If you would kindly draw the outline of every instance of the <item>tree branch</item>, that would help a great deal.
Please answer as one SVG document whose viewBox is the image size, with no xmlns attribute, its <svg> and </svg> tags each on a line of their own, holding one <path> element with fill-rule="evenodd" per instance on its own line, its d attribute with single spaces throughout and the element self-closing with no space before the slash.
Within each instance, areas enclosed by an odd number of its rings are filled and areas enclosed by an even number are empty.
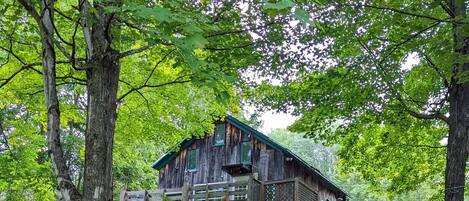
<svg viewBox="0 0 469 201">
<path fill-rule="evenodd" d="M 0 88 L 1 88 L 7 84 L 16 76 L 20 73 L 25 70 L 32 70 L 41 75 L 42 75 L 42 72 L 34 68 L 34 66 L 41 66 L 42 64 L 42 62 L 36 62 L 34 63 L 26 64 L 22 66 L 16 71 L 12 74 L 6 78 L 4 78 L 0 79 L 0 81 L 4 81 L 0 84 Z M 78 81 L 82 81 L 86 82 L 86 80 L 80 79 L 72 76 L 68 76 L 66 77 L 56 77 L 59 78 L 70 78 L 74 79 Z M 56 64 L 62 64 L 69 63 L 69 61 L 57 61 Z"/>
<path fill-rule="evenodd" d="M 59 200 L 66 197 L 72 200 L 81 200 L 81 194 L 74 184 L 72 183 L 69 171 L 64 155 L 60 138 L 60 113 L 59 104 L 56 87 L 56 56 L 54 48 L 54 33 L 55 31 L 53 27 L 54 16 L 53 9 L 55 1 L 53 0 L 43 0 L 40 2 L 41 8 L 41 12 L 39 16 L 30 0 L 18 0 L 20 2 L 30 15 L 34 17 L 38 26 L 42 44 L 42 58 L 45 100 L 47 112 L 47 146 L 50 152 L 57 182 L 57 195 Z"/>
<path fill-rule="evenodd" d="M 128 83 L 126 83 L 130 86 L 131 86 L 131 89 L 118 98 L 117 100 L 120 102 L 127 96 L 133 92 L 145 88 L 156 88 L 165 86 L 175 84 L 180 84 L 189 82 L 192 80 L 179 80 L 181 79 L 186 76 L 186 75 L 176 78 L 175 80 L 163 83 L 154 85 L 144 84 L 138 87 L 134 87 Z M 118 81 L 125 82 L 121 80 L 120 80 Z"/>
<path fill-rule="evenodd" d="M 449 82 L 444 75 L 436 65 L 432 61 L 428 55 L 422 52 L 421 53 L 424 57 L 427 62 L 437 73 L 443 80 L 445 87 L 449 88 L 448 87 L 450 86 Z"/>
<path fill-rule="evenodd" d="M 405 147 L 418 148 L 422 148 L 439 149 L 445 148 L 448 146 L 443 145 L 439 146 L 435 145 L 419 144 L 392 144 L 388 145 L 382 145 L 385 146 L 390 146 Z"/>
<path fill-rule="evenodd" d="M 68 19 L 70 21 L 74 21 L 72 17 L 66 15 L 58 9 L 54 8 L 54 11 L 58 13 L 58 14 L 66 19 Z"/>
<path fill-rule="evenodd" d="M 238 49 L 249 47 L 255 45 L 253 44 L 257 44 L 254 42 L 252 43 L 250 43 L 236 46 L 228 47 L 219 48 L 217 47 L 207 47 L 203 49 L 217 51 L 222 51 Z"/>
<path fill-rule="evenodd" d="M 173 52 L 177 49 L 173 49 L 169 51 L 155 64 L 155 65 L 147 78 L 144 83 L 145 84 L 147 84 L 152 76 L 157 67 Z"/>
<path fill-rule="evenodd" d="M 445 9 L 445 11 L 450 17 L 454 18 L 455 16 L 451 9 L 446 5 L 442 2 L 444 1 L 440 1 L 440 6 L 441 6 L 444 11 Z"/>
<path fill-rule="evenodd" d="M 8 48 L 7 48 L 0 46 L 0 49 L 5 51 L 10 54 L 18 60 L 21 64 L 26 65 L 27 65 L 26 62 L 13 52 L 12 46 L 11 46 Z"/>
<path fill-rule="evenodd" d="M 140 32 L 144 33 L 145 31 L 141 28 L 121 18 L 117 17 L 116 18 L 117 22 L 121 23 L 130 28 L 132 28 Z"/>
<path fill-rule="evenodd" d="M 147 45 L 136 49 L 132 49 L 121 53 L 119 54 L 119 58 L 123 58 L 129 56 L 139 53 L 143 52 L 151 48 L 154 45 Z"/>
<path fill-rule="evenodd" d="M 440 24 L 441 22 L 438 21 L 438 22 L 433 23 L 429 26 L 407 37 L 407 38 L 400 42 L 394 45 L 388 53 L 381 59 L 379 63 L 383 63 L 389 56 L 401 46 L 409 42 L 417 37 L 423 33 Z"/>
<path fill-rule="evenodd" d="M 447 117 L 437 111 L 437 112 L 430 114 L 420 113 L 413 110 L 407 105 L 402 96 L 400 92 L 392 87 L 392 83 L 390 83 L 387 79 L 386 73 L 384 68 L 382 66 L 382 61 L 381 61 L 377 63 L 374 61 L 377 61 L 376 57 L 377 57 L 364 43 L 359 40 L 358 41 L 359 43 L 362 47 L 364 49 L 368 52 L 368 54 L 372 56 L 371 61 L 376 64 L 379 70 L 378 71 L 388 89 L 400 103 L 400 104 L 407 113 L 416 118 L 423 119 L 438 119 L 442 120 L 447 123 L 449 123 L 449 121 Z"/>
<path fill-rule="evenodd" d="M 19 69 L 13 73 L 13 74 L 6 78 L 2 79 L 0 79 L 1 80 L 4 82 L 0 83 L 0 88 L 1 88 L 7 84 L 16 76 L 21 72 L 24 70 L 32 68 L 34 66 L 42 65 L 42 63 L 38 62 L 40 63 L 33 63 L 24 65 Z"/>
<path fill-rule="evenodd" d="M 32 0 L 18 0 L 20 3 L 26 10 L 36 21 L 36 22 L 40 22 L 41 21 L 41 17 L 40 16 L 34 7 L 32 2 L 30 1 Z"/>
<path fill-rule="evenodd" d="M 364 4 L 360 5 L 346 4 L 342 4 L 344 5 L 354 7 L 360 7 L 371 8 L 381 10 L 391 11 L 393 12 L 402 14 L 415 17 L 427 19 L 440 22 L 452 22 L 445 19 L 441 19 L 431 16 L 424 15 L 410 12 L 411 11 L 400 10 L 396 8 L 386 7 L 372 5 Z"/>
<path fill-rule="evenodd" d="M 438 112 L 432 113 L 433 114 L 418 113 L 409 109 L 408 107 L 403 104 L 402 105 L 406 108 L 404 108 L 410 115 L 420 119 L 425 119 L 429 120 L 434 119 L 439 119 L 445 121 L 447 124 L 449 121 L 449 119 L 445 116 L 442 114 Z M 402 102 L 402 101 L 403 100 L 399 101 Z"/>
</svg>

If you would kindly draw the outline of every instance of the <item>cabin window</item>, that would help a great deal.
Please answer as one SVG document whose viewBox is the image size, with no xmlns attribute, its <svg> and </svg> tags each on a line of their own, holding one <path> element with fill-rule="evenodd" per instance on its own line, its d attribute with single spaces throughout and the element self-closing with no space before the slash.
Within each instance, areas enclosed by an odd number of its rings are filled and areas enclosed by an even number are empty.
<svg viewBox="0 0 469 201">
<path fill-rule="evenodd" d="M 225 143 L 225 124 L 216 124 L 215 133 L 213 137 L 213 145 L 215 146 L 224 145 Z"/>
<path fill-rule="evenodd" d="M 191 149 L 188 151 L 187 160 L 187 171 L 193 171 L 197 170 L 198 156 L 198 149 Z"/>
<path fill-rule="evenodd" d="M 251 143 L 250 141 L 246 141 L 241 143 L 241 147 L 240 162 L 243 164 L 251 164 Z"/>
<path fill-rule="evenodd" d="M 243 133 L 242 136 L 242 140 L 243 142 L 250 141 L 250 136 L 252 135 L 245 133 Z"/>
</svg>

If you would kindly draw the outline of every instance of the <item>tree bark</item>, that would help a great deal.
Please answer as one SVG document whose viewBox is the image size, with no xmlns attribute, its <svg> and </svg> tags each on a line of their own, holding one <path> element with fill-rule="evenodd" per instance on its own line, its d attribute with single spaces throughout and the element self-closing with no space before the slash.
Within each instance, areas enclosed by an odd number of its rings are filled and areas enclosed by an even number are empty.
<svg viewBox="0 0 469 201">
<path fill-rule="evenodd" d="M 120 72 L 119 53 L 110 47 L 112 43 L 111 32 L 111 23 L 113 19 L 113 15 L 105 12 L 101 9 L 105 6 L 95 6 L 96 12 L 93 17 L 91 28 L 91 32 L 85 33 L 85 37 L 89 41 L 87 53 L 87 98 L 88 103 L 87 130 L 85 136 L 85 159 L 84 188 L 83 198 L 87 201 L 112 201 L 112 154 L 115 126 L 116 118 L 118 81 Z"/>
<path fill-rule="evenodd" d="M 63 152 L 60 137 L 60 112 L 56 86 L 56 57 L 54 45 L 54 23 L 53 12 L 54 0 L 41 0 L 41 14 L 37 13 L 34 6 L 30 2 L 23 0 L 18 1 L 36 21 L 38 25 L 40 33 L 42 45 L 42 57 L 43 73 L 45 100 L 47 112 L 47 141 L 48 151 L 51 158 L 57 181 L 57 192 L 58 200 L 73 201 L 77 201 L 81 200 L 81 195 L 72 182 Z"/>
<path fill-rule="evenodd" d="M 462 84 L 464 85 L 455 86 L 450 89 L 451 93 L 450 102 L 450 116 L 449 133 L 447 149 L 445 184 L 445 201 L 460 201 L 464 200 L 465 171 L 466 163 L 468 156 L 468 144 L 469 122 L 469 84 Z"/>
<path fill-rule="evenodd" d="M 450 94 L 449 99 L 449 132 L 447 149 L 445 179 L 445 201 L 460 201 L 464 200 L 465 171 L 467 158 L 469 153 L 469 79 L 464 77 L 469 71 L 469 63 L 465 61 L 469 54 L 469 34 L 465 28 L 467 25 L 461 21 L 466 18 L 466 6 L 464 0 L 453 0 L 449 3 L 454 16 L 453 29 L 454 51 L 456 55 L 453 67 L 453 77 L 451 81 L 451 85 L 448 90 Z"/>
</svg>

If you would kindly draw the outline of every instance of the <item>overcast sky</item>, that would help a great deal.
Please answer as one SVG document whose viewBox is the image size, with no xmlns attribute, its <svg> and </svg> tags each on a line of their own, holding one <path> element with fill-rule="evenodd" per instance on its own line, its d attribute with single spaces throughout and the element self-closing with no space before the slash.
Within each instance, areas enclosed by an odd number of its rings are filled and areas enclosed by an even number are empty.
<svg viewBox="0 0 469 201">
<path fill-rule="evenodd" d="M 282 113 L 270 112 L 266 112 L 262 114 L 261 118 L 263 122 L 263 126 L 259 129 L 262 133 L 267 134 L 271 132 L 269 131 L 279 128 L 286 128 L 290 125 L 293 124 L 296 119 L 297 118 L 293 116 L 288 114 Z"/>
</svg>

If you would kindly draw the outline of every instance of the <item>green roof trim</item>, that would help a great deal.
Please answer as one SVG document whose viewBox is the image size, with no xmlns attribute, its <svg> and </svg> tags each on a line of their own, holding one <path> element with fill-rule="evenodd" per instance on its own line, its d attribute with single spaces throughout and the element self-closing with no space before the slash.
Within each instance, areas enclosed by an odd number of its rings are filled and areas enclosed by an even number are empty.
<svg viewBox="0 0 469 201">
<path fill-rule="evenodd" d="M 243 131 L 252 135 L 257 139 L 269 146 L 277 150 L 283 152 L 287 156 L 292 157 L 296 161 L 307 169 L 313 176 L 317 178 L 328 187 L 333 190 L 345 196 L 348 196 L 347 193 L 342 190 L 335 184 L 326 177 L 317 169 L 310 165 L 298 156 L 288 149 L 284 147 L 267 136 L 253 128 L 233 117 L 229 115 L 225 117 L 225 121 L 237 127 Z M 177 151 L 173 150 L 165 154 L 152 165 L 153 168 L 158 170 L 167 164 L 172 160 L 178 156 L 179 148 Z M 195 138 L 183 140 L 180 144 L 180 149 L 184 149 L 195 141 Z"/>
</svg>

